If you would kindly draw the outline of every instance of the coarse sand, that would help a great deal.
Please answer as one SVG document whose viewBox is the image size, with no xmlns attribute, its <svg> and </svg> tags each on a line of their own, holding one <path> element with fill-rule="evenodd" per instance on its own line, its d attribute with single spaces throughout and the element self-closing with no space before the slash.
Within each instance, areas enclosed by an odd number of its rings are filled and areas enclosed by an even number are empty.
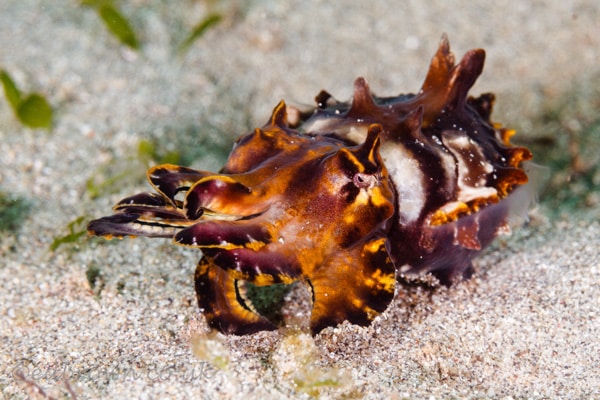
<svg viewBox="0 0 600 400">
<path fill-rule="evenodd" d="M 588 207 L 562 212 L 541 202 L 528 224 L 499 239 L 477 259 L 474 278 L 449 288 L 430 288 L 425 284 L 402 286 L 391 307 L 368 328 L 344 324 L 324 331 L 314 339 L 301 331 L 264 332 L 244 337 L 228 337 L 210 332 L 196 305 L 192 276 L 199 252 L 174 246 L 167 240 L 136 239 L 110 242 L 84 238 L 50 251 L 51 242 L 68 233 L 68 224 L 82 216 L 85 221 L 109 214 L 111 205 L 126 195 L 149 189 L 142 176 L 148 163 L 137 153 L 140 140 L 160 144 L 161 155 L 185 146 L 195 168 L 218 170 L 234 138 L 265 122 L 280 98 L 297 105 L 310 104 L 322 88 L 343 100 L 351 96 L 353 79 L 364 75 L 375 93 L 385 96 L 417 91 L 443 32 L 447 33 L 457 59 L 470 48 L 486 48 L 486 68 L 471 94 L 493 91 L 498 97 L 493 119 L 518 130 L 515 142 L 547 139 L 539 124 L 540 116 L 574 87 L 597 87 L 600 70 L 600 7 L 597 1 L 385 1 L 268 1 L 172 2 L 141 0 L 116 2 L 140 37 L 142 48 L 137 52 L 124 48 L 109 34 L 96 12 L 73 1 L 5 0 L 0 1 L 0 68 L 9 72 L 23 92 L 41 92 L 56 109 L 52 131 L 33 130 L 20 126 L 4 96 L 0 96 L 0 191 L 25 200 L 30 207 L 17 230 L 0 232 L 0 392 L 3 398 L 250 398 L 273 399 L 296 398 L 600 398 L 600 205 L 592 193 Z M 199 20 L 215 9 L 226 17 L 196 41 L 185 55 L 177 55 L 176 47 Z M 291 292 L 291 313 L 307 313 L 304 288 Z M 125 172 L 128 176 L 92 195 L 89 183 Z M 576 113 L 564 117 L 571 128 L 579 123 Z M 580 104 L 597 114 L 598 105 Z"/>
</svg>

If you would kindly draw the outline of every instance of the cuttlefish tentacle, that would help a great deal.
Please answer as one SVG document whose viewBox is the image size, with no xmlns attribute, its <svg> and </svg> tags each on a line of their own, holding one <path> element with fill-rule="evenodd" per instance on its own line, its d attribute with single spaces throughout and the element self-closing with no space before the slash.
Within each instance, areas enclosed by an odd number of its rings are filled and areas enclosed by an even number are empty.
<svg viewBox="0 0 600 400">
<path fill-rule="evenodd" d="M 169 164 L 162 164 L 149 169 L 147 173 L 147 178 L 151 185 L 160 193 L 175 205 L 176 203 L 176 198 L 179 193 L 187 193 L 190 188 L 198 181 L 204 177 L 214 175 L 213 173 L 204 171 L 198 171 L 190 168 Z"/>
<path fill-rule="evenodd" d="M 115 215 L 105 217 L 92 221 L 88 226 L 88 232 L 98 236 L 113 237 L 136 236 L 159 237 L 171 237 L 182 228 L 194 224 L 188 220 L 182 210 L 162 195 L 150 193 L 141 193 L 122 200 L 114 206 Z"/>
<path fill-rule="evenodd" d="M 214 175 L 202 178 L 191 187 L 185 198 L 183 207 L 188 219 L 193 220 L 198 219 L 206 210 L 223 215 L 228 215 L 234 217 L 243 217 L 264 212 L 268 207 L 265 203 L 269 203 L 269 197 L 264 195 L 261 190 L 256 190 L 237 180 L 234 176 L 222 175 Z"/>
<path fill-rule="evenodd" d="M 382 237 L 377 237 L 342 252 L 331 258 L 308 277 L 313 292 L 313 307 L 310 323 L 311 331 L 315 334 L 329 326 L 334 326 L 346 320 L 352 323 L 360 325 L 367 325 L 378 315 L 386 309 L 394 297 L 396 281 L 395 268 L 387 253 L 386 244 L 386 239 Z"/>
<path fill-rule="evenodd" d="M 245 280 L 260 286 L 278 283 L 290 283 L 297 279 L 301 276 L 301 266 L 297 259 L 292 255 L 279 251 L 281 245 L 277 241 L 273 242 L 273 235 L 265 225 L 250 219 L 237 221 L 207 221 L 182 230 L 175 235 L 174 240 L 177 244 L 201 248 L 204 254 L 210 257 L 215 265 L 232 274 L 235 278 Z"/>
<path fill-rule="evenodd" d="M 205 256 L 200 260 L 195 273 L 195 287 L 199 306 L 211 327 L 230 334 L 242 335 L 264 330 L 273 330 L 277 327 L 267 319 L 258 314 L 245 295 L 244 282 L 234 278 L 231 274 L 214 264 L 211 259 Z"/>
</svg>

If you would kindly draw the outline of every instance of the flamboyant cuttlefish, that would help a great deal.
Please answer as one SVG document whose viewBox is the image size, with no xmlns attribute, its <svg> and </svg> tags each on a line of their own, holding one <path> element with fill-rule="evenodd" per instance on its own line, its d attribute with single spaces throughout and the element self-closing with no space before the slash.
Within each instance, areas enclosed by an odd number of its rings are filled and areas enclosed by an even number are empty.
<svg viewBox="0 0 600 400">
<path fill-rule="evenodd" d="M 527 148 L 511 146 L 509 139 L 514 132 L 491 122 L 493 94 L 469 97 L 467 93 L 482 71 L 485 55 L 482 49 L 469 51 L 457 65 L 444 35 L 419 93 L 387 97 L 373 96 L 364 78 L 355 80 L 353 100 L 342 103 L 323 90 L 316 98 L 317 108 L 304 113 L 279 102 L 267 124 L 239 138 L 220 174 L 171 165 L 161 165 L 151 168 L 146 176 L 157 193 L 143 193 L 124 199 L 114 207 L 116 214 L 92 221 L 87 228 L 91 234 L 108 237 L 139 236 L 174 238 L 176 244 L 202 249 L 203 254 L 195 273 L 195 284 L 199 306 L 212 327 L 228 333 L 245 334 L 277 327 L 258 313 L 244 291 L 247 282 L 260 286 L 305 281 L 311 289 L 313 304 L 310 325 L 313 334 L 347 320 L 365 326 L 388 307 L 395 294 L 398 275 L 431 273 L 446 285 L 470 273 L 472 258 L 506 228 L 511 208 L 528 202 L 528 195 L 519 195 L 528 179 L 521 163 L 532 157 Z"/>
</svg>

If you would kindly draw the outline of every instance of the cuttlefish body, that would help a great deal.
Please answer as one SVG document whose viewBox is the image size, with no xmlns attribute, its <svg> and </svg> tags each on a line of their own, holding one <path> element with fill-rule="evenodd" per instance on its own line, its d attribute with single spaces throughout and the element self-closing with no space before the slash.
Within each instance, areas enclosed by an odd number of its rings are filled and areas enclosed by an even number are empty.
<svg viewBox="0 0 600 400">
<path fill-rule="evenodd" d="M 367 326 L 393 299 L 398 275 L 430 273 L 447 285 L 471 273 L 471 260 L 500 233 L 507 231 L 507 218 L 517 208 L 526 208 L 531 197 L 522 163 L 532 157 L 526 148 L 512 146 L 509 141 L 514 132 L 489 121 L 494 99 L 492 93 L 470 98 L 467 93 L 483 69 L 484 50 L 470 50 L 457 65 L 444 36 L 419 93 L 392 97 L 374 97 L 364 79 L 356 79 L 353 100 L 341 103 L 326 92 L 319 93 L 315 109 L 303 113 L 280 102 L 266 125 L 239 138 L 221 172 L 216 174 L 173 165 L 159 165 L 148 170 L 148 179 L 156 193 L 143 193 L 124 199 L 114 207 L 116 214 L 92 221 L 87 228 L 91 234 L 108 237 L 140 236 L 172 238 L 179 245 L 200 248 L 203 255 L 194 275 L 198 303 L 211 326 L 227 333 L 245 334 L 277 327 L 258 313 L 246 293 L 246 283 L 262 286 L 303 281 L 311 288 L 313 304 L 310 326 L 313 333 L 345 321 Z"/>
</svg>

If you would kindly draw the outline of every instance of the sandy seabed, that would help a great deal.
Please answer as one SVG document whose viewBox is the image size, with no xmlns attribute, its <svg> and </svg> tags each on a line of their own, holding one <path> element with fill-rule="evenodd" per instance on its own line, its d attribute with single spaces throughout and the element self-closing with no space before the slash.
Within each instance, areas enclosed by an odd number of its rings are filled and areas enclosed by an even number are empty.
<svg viewBox="0 0 600 400">
<path fill-rule="evenodd" d="M 144 190 L 143 163 L 134 160 L 139 141 L 188 134 L 205 150 L 192 166 L 216 171 L 223 160 L 222 150 L 240 134 L 263 124 L 278 100 L 307 105 L 322 88 L 343 100 L 351 95 L 353 78 L 364 75 L 377 95 L 417 91 L 442 33 L 447 32 L 457 58 L 470 48 L 483 47 L 487 52 L 486 70 L 471 93 L 494 91 L 498 98 L 494 119 L 517 128 L 521 138 L 544 137 L 536 128 L 536 117 L 575 82 L 598 73 L 600 54 L 599 7 L 596 1 L 454 2 L 264 1 L 218 3 L 228 17 L 194 44 L 184 57 L 175 56 L 176 45 L 207 11 L 201 3 L 185 2 L 178 6 L 156 0 L 118 2 L 140 36 L 143 48 L 138 53 L 122 48 L 106 30 L 93 10 L 66 1 L 4 0 L 0 4 L 0 67 L 10 72 L 23 91 L 41 91 L 55 107 L 55 125 L 50 132 L 26 129 L 18 123 L 4 98 L 0 98 L 0 190 L 25 199 L 32 206 L 18 231 L 0 235 L 0 391 L 4 398 L 276 398 L 600 398 L 600 261 L 600 210 L 596 205 L 556 219 L 542 204 L 529 225 L 498 241 L 477 260 L 475 277 L 448 289 L 405 288 L 375 324 L 366 328 L 344 324 L 312 338 L 300 332 L 268 332 L 245 337 L 230 337 L 209 333 L 195 303 L 192 274 L 199 253 L 158 240 L 82 241 L 50 251 L 51 241 L 67 232 L 67 224 L 81 216 L 92 218 L 107 214 L 111 205 L 125 195 Z M 122 182 L 114 191 L 91 199 L 85 183 L 110 165 L 122 166 L 137 178 Z M 93 287 L 88 278 L 90 269 L 99 272 Z"/>
</svg>

